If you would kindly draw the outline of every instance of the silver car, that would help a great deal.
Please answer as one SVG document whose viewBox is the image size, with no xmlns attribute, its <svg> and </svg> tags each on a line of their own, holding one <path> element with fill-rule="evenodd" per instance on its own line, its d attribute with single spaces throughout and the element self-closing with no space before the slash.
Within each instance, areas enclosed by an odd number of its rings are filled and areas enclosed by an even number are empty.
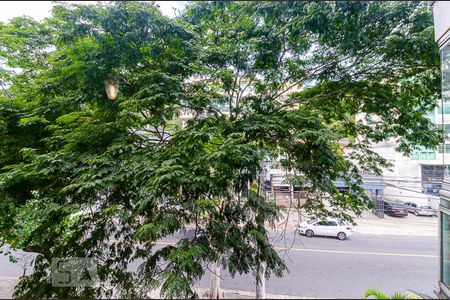
<svg viewBox="0 0 450 300">
<path fill-rule="evenodd" d="M 422 216 L 434 216 L 436 214 L 436 210 L 433 209 L 429 206 L 419 206 L 414 212 L 415 215 L 417 216 L 421 215 Z"/>
<path fill-rule="evenodd" d="M 405 203 L 404 203 L 407 208 L 408 213 L 412 213 L 416 215 L 417 216 L 421 215 L 422 216 L 438 216 L 438 211 L 435 209 L 434 209 L 427 205 L 423 206 L 420 206 L 413 202 L 407 202 Z"/>
<path fill-rule="evenodd" d="M 407 208 L 407 212 L 409 213 L 413 213 L 418 209 L 418 205 L 416 203 L 412 202 L 405 202 L 404 204 Z"/>
</svg>

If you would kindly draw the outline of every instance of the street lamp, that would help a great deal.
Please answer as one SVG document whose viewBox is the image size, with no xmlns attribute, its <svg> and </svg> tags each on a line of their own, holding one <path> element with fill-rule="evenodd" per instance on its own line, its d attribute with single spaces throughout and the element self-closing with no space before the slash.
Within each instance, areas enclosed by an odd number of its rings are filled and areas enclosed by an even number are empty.
<svg viewBox="0 0 450 300">
<path fill-rule="evenodd" d="M 105 89 L 108 99 L 112 100 L 116 99 L 118 91 L 118 85 L 117 81 L 113 78 L 108 78 L 105 82 Z"/>
</svg>

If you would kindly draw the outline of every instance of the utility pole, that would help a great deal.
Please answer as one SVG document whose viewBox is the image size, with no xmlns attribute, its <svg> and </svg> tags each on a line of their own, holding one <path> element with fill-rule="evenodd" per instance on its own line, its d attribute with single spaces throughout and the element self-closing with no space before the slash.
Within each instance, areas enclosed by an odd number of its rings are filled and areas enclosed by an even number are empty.
<svg viewBox="0 0 450 300">
<path fill-rule="evenodd" d="M 271 199 L 273 199 L 273 202 L 276 203 L 276 198 L 274 193 L 274 189 L 273 178 L 274 177 L 273 174 L 270 174 L 270 191 Z"/>
</svg>

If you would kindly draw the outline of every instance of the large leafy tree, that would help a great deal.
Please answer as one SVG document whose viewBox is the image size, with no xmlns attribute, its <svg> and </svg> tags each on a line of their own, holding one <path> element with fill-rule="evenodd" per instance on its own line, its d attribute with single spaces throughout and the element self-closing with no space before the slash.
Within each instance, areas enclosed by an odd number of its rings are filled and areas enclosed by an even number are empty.
<svg viewBox="0 0 450 300">
<path fill-rule="evenodd" d="M 432 123 L 426 118 L 427 111 L 434 108 L 439 86 L 438 52 L 433 42 L 432 18 L 428 6 L 417 2 L 216 2 L 189 4 L 184 14 L 175 19 L 164 18 L 153 4 L 119 2 L 114 4 L 55 6 L 52 17 L 40 23 L 22 17 L 0 26 L 3 92 L 0 96 L 0 211 L 0 244 L 38 252 L 33 274 L 21 279 L 15 292 L 18 297 L 88 297 L 97 296 L 146 297 L 150 288 L 160 286 L 164 297 L 193 297 L 192 283 L 203 276 L 205 267 L 212 262 L 221 264 L 233 274 L 259 270 L 262 262 L 266 265 L 265 273 L 281 276 L 286 267 L 269 242 L 263 222 L 276 220 L 280 208 L 262 197 L 261 166 L 268 157 L 277 158 L 292 175 L 290 179 L 295 185 L 308 189 L 310 196 L 303 208 L 311 215 L 332 215 L 352 221 L 349 212 L 361 213 L 370 203 L 361 187 L 360 171 L 378 172 L 389 164 L 370 150 L 370 143 L 393 138 L 398 140 L 398 150 L 408 154 L 418 145 L 433 147 L 439 142 Z M 99 285 L 94 288 L 56 288 L 51 286 L 50 263 L 54 257 L 98 257 Z M 192 239 L 182 239 L 174 246 L 156 246 L 159 240 L 184 228 L 193 223 L 198 234 Z M 119 96 L 113 101 L 106 97 L 104 86 L 105 80 L 115 80 L 119 86 Z M 370 127 L 354 118 L 361 113 L 380 121 Z M 350 192 L 340 193 L 334 183 L 340 177 L 352 188 Z M 186 112 L 192 114 L 187 124 L 181 124 L 179 116 Z M 127 267 L 133 260 L 141 263 L 136 272 Z M 353 150 L 344 154 L 342 146 L 348 146 Z"/>
<path fill-rule="evenodd" d="M 425 116 L 435 105 L 439 88 L 438 52 L 432 40 L 433 30 L 429 8 L 424 3 L 412 2 L 399 3 L 347 2 L 316 2 L 246 3 L 213 2 L 208 5 L 198 4 L 190 6 L 183 18 L 196 27 L 202 47 L 203 82 L 212 89 L 220 90 L 224 96 L 222 100 L 230 110 L 230 119 L 238 130 L 259 143 L 266 150 L 283 158 L 284 167 L 298 174 L 296 182 L 308 185 L 318 197 L 307 202 L 305 208 L 310 212 L 318 212 L 324 208 L 321 204 L 324 196 L 329 196 L 335 213 L 343 215 L 348 208 L 358 213 L 366 204 L 359 194 L 337 194 L 333 181 L 338 176 L 350 182 L 358 181 L 360 171 L 379 172 L 390 164 L 370 149 L 370 143 L 395 138 L 398 143 L 397 149 L 408 155 L 419 144 L 432 147 L 439 142 L 433 125 Z M 378 120 L 372 127 L 355 116 Z M 339 153 L 342 146 L 354 149 L 348 154 Z M 350 186 L 357 192 L 358 187 Z"/>
</svg>

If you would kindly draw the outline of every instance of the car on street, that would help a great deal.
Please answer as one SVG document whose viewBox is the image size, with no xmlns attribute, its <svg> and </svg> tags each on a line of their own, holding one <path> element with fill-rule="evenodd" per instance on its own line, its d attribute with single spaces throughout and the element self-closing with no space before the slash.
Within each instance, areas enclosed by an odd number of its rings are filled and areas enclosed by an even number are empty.
<svg viewBox="0 0 450 300">
<path fill-rule="evenodd" d="M 416 209 L 417 211 L 418 205 L 416 203 L 412 202 L 405 202 L 404 204 L 407 208 L 407 212 L 410 213 L 414 213 Z"/>
<path fill-rule="evenodd" d="M 408 213 L 412 213 L 416 215 L 417 216 L 438 216 L 438 211 L 430 206 L 428 205 L 424 205 L 420 206 L 413 202 L 405 202 L 405 205 L 407 208 Z"/>
<path fill-rule="evenodd" d="M 392 202 L 384 201 L 383 204 L 384 213 L 390 216 L 401 217 L 407 216 L 408 215 L 407 206 L 406 206 L 402 204 Z"/>
<path fill-rule="evenodd" d="M 437 214 L 434 209 L 433 209 L 429 206 L 419 206 L 414 212 L 415 215 L 418 216 L 433 216 Z"/>
<path fill-rule="evenodd" d="M 300 234 L 305 235 L 310 238 L 314 236 L 326 236 L 335 237 L 340 240 L 344 240 L 352 235 L 352 227 L 348 225 L 344 222 L 340 220 L 336 219 L 328 219 L 324 220 L 320 219 L 313 219 L 306 222 L 302 222 L 298 227 Z"/>
</svg>

